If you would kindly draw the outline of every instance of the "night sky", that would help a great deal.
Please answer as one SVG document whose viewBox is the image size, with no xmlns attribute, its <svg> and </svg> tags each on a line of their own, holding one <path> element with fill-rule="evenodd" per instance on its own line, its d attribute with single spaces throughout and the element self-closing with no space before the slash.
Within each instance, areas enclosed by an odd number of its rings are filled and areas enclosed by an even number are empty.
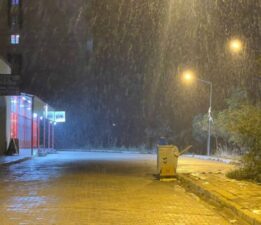
<svg viewBox="0 0 261 225">
<path fill-rule="evenodd" d="M 208 88 L 201 84 L 186 87 L 181 83 L 179 75 L 184 68 L 193 68 L 201 79 L 211 80 L 213 84 L 213 109 L 222 109 L 225 105 L 225 100 L 236 87 L 251 88 L 250 77 L 258 72 L 254 63 L 257 56 L 253 49 L 260 49 L 261 37 L 261 2 L 257 0 L 138 0 L 62 0 L 48 0 L 42 1 L 24 0 L 23 49 L 24 58 L 22 76 L 22 90 L 41 97 L 59 110 L 67 110 L 67 124 L 57 125 L 57 147 L 72 148 L 126 146 L 124 147 L 153 146 L 160 136 L 167 136 L 175 143 L 182 145 L 193 143 L 191 125 L 193 117 L 200 113 L 206 113 L 208 109 Z M 249 48 L 240 58 L 231 57 L 226 48 L 226 43 L 232 37 L 241 37 Z"/>
</svg>

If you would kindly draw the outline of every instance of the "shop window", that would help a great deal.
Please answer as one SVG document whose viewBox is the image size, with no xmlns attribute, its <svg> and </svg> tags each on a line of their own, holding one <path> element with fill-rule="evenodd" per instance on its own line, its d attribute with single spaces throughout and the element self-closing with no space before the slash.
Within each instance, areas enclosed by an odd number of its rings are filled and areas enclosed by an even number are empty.
<svg viewBox="0 0 261 225">
<path fill-rule="evenodd" d="M 11 99 L 11 137 L 14 138 L 18 138 L 19 140 L 19 147 L 22 148 L 29 148 L 31 147 L 32 115 L 32 98 L 27 96 L 12 96 Z"/>
</svg>

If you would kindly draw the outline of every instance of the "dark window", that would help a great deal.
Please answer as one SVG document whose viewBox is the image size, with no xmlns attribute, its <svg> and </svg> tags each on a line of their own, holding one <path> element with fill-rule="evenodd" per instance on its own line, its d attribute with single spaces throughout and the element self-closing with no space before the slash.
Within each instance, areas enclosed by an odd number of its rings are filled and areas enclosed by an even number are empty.
<svg viewBox="0 0 261 225">
<path fill-rule="evenodd" d="M 21 74 L 22 66 L 22 55 L 20 54 L 8 54 L 7 57 L 9 63 L 11 67 L 12 73 L 13 74 L 19 75 Z"/>
<path fill-rule="evenodd" d="M 8 19 L 10 28 L 14 29 L 21 28 L 22 26 L 22 13 L 21 0 L 10 0 L 8 6 Z"/>
<path fill-rule="evenodd" d="M 16 28 L 19 27 L 19 16 L 17 15 L 12 15 L 10 18 L 11 26 L 12 28 Z"/>
</svg>

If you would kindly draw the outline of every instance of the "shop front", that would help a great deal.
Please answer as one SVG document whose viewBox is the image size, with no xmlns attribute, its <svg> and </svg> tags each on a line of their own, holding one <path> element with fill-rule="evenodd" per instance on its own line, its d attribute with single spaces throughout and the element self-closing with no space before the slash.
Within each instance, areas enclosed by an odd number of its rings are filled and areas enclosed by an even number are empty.
<svg viewBox="0 0 261 225">
<path fill-rule="evenodd" d="M 5 152 L 14 153 L 14 147 L 17 154 L 30 155 L 36 155 L 40 152 L 46 152 L 54 150 L 54 130 L 55 122 L 51 120 L 47 117 L 49 110 L 54 111 L 50 106 L 37 97 L 23 93 L 18 96 L 6 96 L 2 98 L 3 102 L 0 102 L 0 109 L 1 115 L 0 124 L 2 120 L 2 122 L 5 126 L 1 127 L 1 133 L 5 134 Z"/>
</svg>

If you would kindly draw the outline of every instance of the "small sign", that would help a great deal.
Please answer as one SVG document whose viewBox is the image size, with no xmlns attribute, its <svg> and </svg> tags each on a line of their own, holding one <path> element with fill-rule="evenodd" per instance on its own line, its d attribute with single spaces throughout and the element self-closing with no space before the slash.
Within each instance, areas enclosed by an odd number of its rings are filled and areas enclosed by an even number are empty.
<svg viewBox="0 0 261 225">
<path fill-rule="evenodd" d="M 60 123 L 62 123 L 66 122 L 65 111 L 58 111 L 56 112 L 55 113 L 55 122 Z"/>
</svg>

